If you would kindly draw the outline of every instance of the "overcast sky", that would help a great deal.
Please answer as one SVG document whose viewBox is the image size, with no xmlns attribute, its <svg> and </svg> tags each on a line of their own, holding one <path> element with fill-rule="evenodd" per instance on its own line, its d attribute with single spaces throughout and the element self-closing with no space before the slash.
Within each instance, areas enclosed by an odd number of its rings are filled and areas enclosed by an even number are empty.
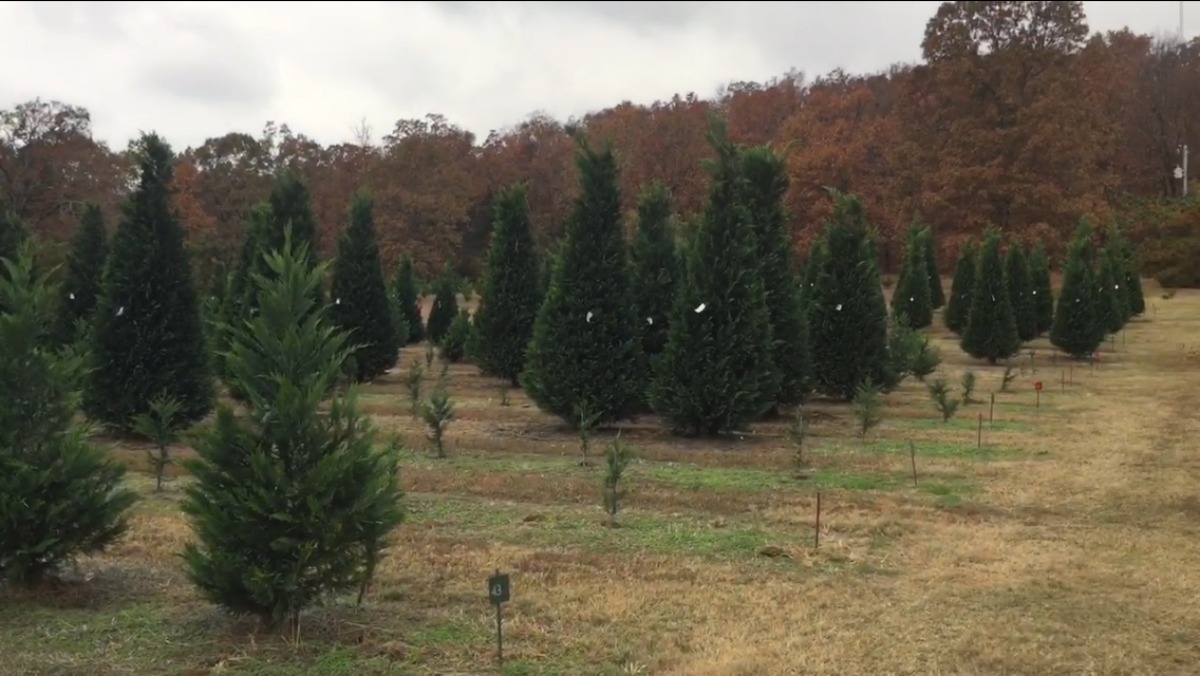
<svg viewBox="0 0 1200 676">
<path fill-rule="evenodd" d="M 380 137 L 398 120 L 438 112 L 483 138 L 492 129 L 509 127 L 539 109 L 562 119 L 629 100 L 642 104 L 691 91 L 708 98 L 725 82 L 765 79 L 796 68 L 812 77 L 838 67 L 854 72 L 875 71 L 895 62 L 919 60 L 924 26 L 940 2 L 364 2 L 3 2 L 0 6 L 0 108 L 39 97 L 83 105 L 92 112 L 96 136 L 120 148 L 140 130 L 158 130 L 179 150 L 234 129 L 257 134 L 267 120 L 282 122 L 325 143 L 349 140 L 358 121 L 365 118 Z M 1092 30 L 1130 28 L 1155 34 L 1178 33 L 1179 2 L 1085 2 Z M 1200 1 L 1186 2 L 1185 34 L 1200 33 Z"/>
</svg>

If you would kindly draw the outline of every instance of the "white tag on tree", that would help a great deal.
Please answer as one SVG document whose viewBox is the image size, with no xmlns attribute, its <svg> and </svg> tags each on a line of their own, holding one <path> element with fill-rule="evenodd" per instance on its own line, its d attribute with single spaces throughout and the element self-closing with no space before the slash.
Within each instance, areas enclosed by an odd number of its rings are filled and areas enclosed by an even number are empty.
<svg viewBox="0 0 1200 676">
<path fill-rule="evenodd" d="M 841 311 L 843 306 L 840 303 L 836 305 L 835 310 L 840 312 Z"/>
<path fill-rule="evenodd" d="M 123 315 L 125 311 L 125 307 L 124 306 L 120 306 L 117 311 L 116 310 L 115 316 L 119 317 Z"/>
<path fill-rule="evenodd" d="M 69 292 L 69 298 L 70 300 L 74 300 L 75 299 L 75 295 L 72 291 L 70 294 Z"/>
<path fill-rule="evenodd" d="M 593 317 L 593 312 L 589 311 L 586 316 L 586 320 L 589 324 L 590 323 Z"/>
<path fill-rule="evenodd" d="M 702 303 L 696 307 L 694 311 L 696 313 L 702 313 L 706 308 L 706 303 Z"/>
<path fill-rule="evenodd" d="M 648 325 L 653 325 L 653 318 L 651 317 L 647 317 L 647 321 L 646 319 Z"/>
</svg>

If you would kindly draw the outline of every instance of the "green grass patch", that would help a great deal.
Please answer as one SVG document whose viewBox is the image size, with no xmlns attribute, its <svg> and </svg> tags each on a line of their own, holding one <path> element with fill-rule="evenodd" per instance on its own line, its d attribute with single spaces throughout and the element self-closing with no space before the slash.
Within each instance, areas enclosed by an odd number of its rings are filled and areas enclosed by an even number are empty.
<svg viewBox="0 0 1200 676">
<path fill-rule="evenodd" d="M 934 419 L 911 419 L 894 421 L 896 426 L 908 429 L 937 430 L 977 431 L 978 421 L 973 414 L 969 417 L 957 417 L 944 422 L 940 418 Z M 1035 430 L 1035 425 L 1025 421 L 986 420 L 988 414 L 984 413 L 985 418 L 983 424 L 984 430 L 1019 432 L 1029 432 Z"/>
<path fill-rule="evenodd" d="M 720 528 L 705 520 L 683 517 L 669 518 L 630 510 L 619 517 L 620 528 L 614 529 L 603 526 L 604 516 L 598 504 L 594 509 L 507 504 L 426 494 L 411 494 L 408 499 L 411 512 L 409 523 L 418 526 L 436 524 L 437 529 L 504 543 L 530 546 L 581 549 L 591 552 L 671 554 L 727 560 L 754 557 L 759 548 L 769 543 L 782 546 L 797 540 L 795 534 L 772 532 L 758 524 L 733 521 Z M 525 524 L 524 519 L 534 513 L 538 514 L 539 520 Z"/>
<path fill-rule="evenodd" d="M 807 482 L 797 482 L 787 471 L 698 465 L 684 462 L 660 462 L 636 459 L 629 467 L 626 476 L 631 486 L 645 481 L 692 491 L 752 493 L 767 491 L 803 492 L 807 487 L 864 491 L 890 489 L 894 487 L 894 478 L 879 475 L 851 473 L 839 470 L 818 470 Z M 493 474 L 500 473 L 528 473 L 548 475 L 561 475 L 579 472 L 579 456 L 531 456 L 506 454 L 466 455 L 462 454 L 439 460 L 422 453 L 408 456 L 404 464 L 427 470 L 444 470 L 459 473 Z"/>
<path fill-rule="evenodd" d="M 975 440 L 956 442 L 921 440 L 914 439 L 918 461 L 922 458 L 985 460 L 1013 457 L 1018 454 L 1012 451 L 986 444 L 981 448 L 976 445 Z M 887 439 L 873 442 L 865 447 L 866 452 L 909 456 L 910 448 L 908 440 Z M 849 447 L 844 450 L 849 450 L 854 447 Z"/>
</svg>

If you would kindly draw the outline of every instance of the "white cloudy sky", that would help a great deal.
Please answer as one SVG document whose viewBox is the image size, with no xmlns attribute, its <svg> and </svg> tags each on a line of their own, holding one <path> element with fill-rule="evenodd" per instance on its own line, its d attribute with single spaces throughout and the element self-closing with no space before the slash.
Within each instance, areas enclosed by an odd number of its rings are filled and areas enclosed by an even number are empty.
<svg viewBox="0 0 1200 676">
<path fill-rule="evenodd" d="M 766 79 L 794 67 L 814 76 L 840 66 L 854 72 L 873 71 L 898 61 L 917 61 L 924 27 L 940 2 L 91 2 L 3 2 L 0 9 L 0 109 L 38 96 L 86 106 L 92 113 L 96 135 L 120 148 L 140 130 L 158 130 L 180 149 L 233 129 L 257 133 L 267 119 L 285 123 L 326 143 L 350 139 L 356 122 L 365 118 L 380 135 L 398 119 L 438 112 L 479 135 L 514 124 L 539 108 L 561 119 L 628 100 L 646 103 L 684 91 L 710 97 L 723 82 Z M 1130 28 L 1155 34 L 1178 33 L 1179 2 L 1085 2 L 1092 30 Z M 1185 2 L 1185 34 L 1200 34 L 1200 1 Z"/>
</svg>

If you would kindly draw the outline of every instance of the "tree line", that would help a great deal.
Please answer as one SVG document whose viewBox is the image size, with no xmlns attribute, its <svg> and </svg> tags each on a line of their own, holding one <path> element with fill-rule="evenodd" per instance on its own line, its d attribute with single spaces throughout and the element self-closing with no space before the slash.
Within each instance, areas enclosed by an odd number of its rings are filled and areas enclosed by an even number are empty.
<svg viewBox="0 0 1200 676">
<path fill-rule="evenodd" d="M 860 196 L 880 233 L 878 246 L 882 271 L 895 274 L 903 257 L 906 226 L 916 212 L 939 233 L 936 259 L 944 267 L 990 223 L 1027 246 L 1041 240 L 1055 268 L 1062 266 L 1074 228 L 1083 215 L 1102 223 L 1117 217 L 1138 253 L 1139 268 L 1173 286 L 1196 284 L 1187 256 L 1200 251 L 1200 215 L 1193 200 L 1180 200 L 1182 183 L 1172 177 L 1181 143 L 1200 148 L 1200 42 L 1180 44 L 1123 31 L 1090 35 L 1081 2 L 946 2 L 926 26 L 922 62 L 864 76 L 836 72 L 813 78 L 793 72 L 766 83 L 732 83 L 711 100 L 690 93 L 645 106 L 626 103 L 565 122 L 539 114 L 481 140 L 437 114 L 398 122 L 377 140 L 365 126 L 354 142 L 324 146 L 285 125 L 268 123 L 260 134 L 224 133 L 180 154 L 174 175 L 176 200 L 201 279 L 231 270 L 248 225 L 281 169 L 293 170 L 311 185 L 318 254 L 332 256 L 342 220 L 360 187 L 368 187 L 373 195 L 381 258 L 390 270 L 409 252 L 418 275 L 430 279 L 451 261 L 461 277 L 477 278 L 482 270 L 494 206 L 505 186 L 525 181 L 536 247 L 545 253 L 560 241 L 579 186 L 569 178 L 576 137 L 613 140 L 621 165 L 622 211 L 633 213 L 639 188 L 657 179 L 670 189 L 681 214 L 699 214 L 707 195 L 701 160 L 710 156 L 705 115 L 716 112 L 727 120 L 732 141 L 785 148 L 789 187 L 784 199 L 797 250 L 805 256 L 834 205 L 821 197 L 826 186 Z M 112 223 L 132 184 L 133 150 L 114 150 L 94 139 L 85 107 L 35 100 L 0 114 L 0 197 L 40 240 L 65 246 L 87 201 L 97 204 Z"/>
</svg>

